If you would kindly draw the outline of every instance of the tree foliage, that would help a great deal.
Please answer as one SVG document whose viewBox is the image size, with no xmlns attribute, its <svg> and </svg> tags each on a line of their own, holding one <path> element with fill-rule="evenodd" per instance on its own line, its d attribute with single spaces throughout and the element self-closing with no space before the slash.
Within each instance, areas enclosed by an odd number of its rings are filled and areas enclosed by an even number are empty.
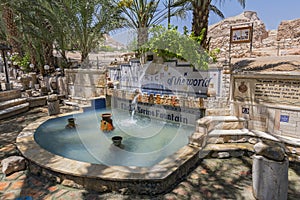
<svg viewBox="0 0 300 200">
<path fill-rule="evenodd" d="M 165 1 L 159 0 L 116 0 L 116 3 L 122 11 L 123 15 L 126 20 L 125 26 L 133 29 L 137 31 L 137 46 L 138 48 L 148 40 L 148 29 L 161 23 L 168 18 L 176 16 L 183 17 L 182 12 L 185 8 L 177 6 L 179 7 L 172 6 L 175 1 L 163 0 Z"/>
<path fill-rule="evenodd" d="M 198 69 L 208 69 L 209 54 L 204 50 L 200 47 L 199 43 L 202 38 L 197 38 L 195 41 L 195 36 L 191 35 L 183 35 L 178 32 L 176 27 L 170 28 L 172 29 L 167 29 L 161 26 L 156 26 L 150 30 L 151 36 L 149 40 L 146 44 L 142 46 L 143 51 L 145 52 L 149 51 L 152 52 L 166 60 L 177 58 L 178 59 L 189 62 L 191 65 Z"/>
<path fill-rule="evenodd" d="M 208 49 L 209 49 L 209 39 L 207 39 L 208 23 L 209 15 L 211 11 L 220 17 L 223 18 L 225 17 L 221 11 L 216 5 L 219 1 L 219 5 L 225 4 L 227 0 L 215 0 L 213 3 L 212 0 L 175 0 L 174 4 L 171 6 L 178 7 L 185 7 L 185 11 L 188 12 L 192 12 L 193 17 L 192 20 L 192 31 L 195 36 L 198 36 L 203 35 L 203 38 L 200 43 L 203 48 Z M 246 0 L 237 0 L 244 9 Z M 206 32 L 202 33 L 203 29 Z"/>
<path fill-rule="evenodd" d="M 119 27 L 122 21 L 120 15 L 120 10 L 114 7 L 111 0 L 30 0 L 1 0 L 1 5 L 9 6 L 13 11 L 15 15 L 15 22 L 21 35 L 17 39 L 21 42 L 23 51 L 28 52 L 31 56 L 31 62 L 43 69 L 44 64 L 48 64 L 53 65 L 53 48 L 61 55 L 66 66 L 68 61 L 66 52 L 70 50 L 76 50 L 80 52 L 83 61 L 96 46 L 102 38 L 103 34 Z"/>
</svg>

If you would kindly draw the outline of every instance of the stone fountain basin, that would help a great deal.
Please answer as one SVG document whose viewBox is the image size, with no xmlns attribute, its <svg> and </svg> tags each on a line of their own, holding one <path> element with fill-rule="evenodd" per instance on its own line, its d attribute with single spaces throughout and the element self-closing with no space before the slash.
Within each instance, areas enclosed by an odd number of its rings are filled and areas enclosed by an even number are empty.
<svg viewBox="0 0 300 200">
<path fill-rule="evenodd" d="M 34 139 L 34 132 L 41 124 L 50 119 L 57 117 L 61 117 L 76 113 L 68 113 L 55 116 L 49 116 L 41 118 L 24 128 L 22 132 L 18 136 L 16 140 L 17 147 L 23 156 L 28 160 L 30 172 L 39 175 L 44 175 L 49 178 L 65 185 L 93 190 L 102 192 L 107 190 L 118 191 L 121 189 L 126 188 L 130 193 L 143 194 L 157 194 L 162 193 L 175 186 L 178 181 L 188 174 L 200 159 L 198 155 L 201 147 L 186 145 L 170 156 L 167 157 L 160 162 L 150 167 L 122 166 L 108 166 L 101 164 L 95 164 L 74 160 L 53 154 L 39 146 Z"/>
</svg>

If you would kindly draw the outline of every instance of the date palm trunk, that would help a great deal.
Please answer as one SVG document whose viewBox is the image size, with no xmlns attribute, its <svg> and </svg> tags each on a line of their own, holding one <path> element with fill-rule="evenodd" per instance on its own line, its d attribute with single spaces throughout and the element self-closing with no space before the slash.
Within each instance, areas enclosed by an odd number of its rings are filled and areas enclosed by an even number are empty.
<svg viewBox="0 0 300 200">
<path fill-rule="evenodd" d="M 195 36 L 200 36 L 203 29 L 204 31 L 203 38 L 200 43 L 200 44 L 204 49 L 208 49 L 207 37 L 209 12 L 209 6 L 211 2 L 211 0 L 195 0 L 197 1 L 193 1 L 193 13 L 192 30 Z"/>
<path fill-rule="evenodd" d="M 144 44 L 148 41 L 148 28 L 146 27 L 141 27 L 143 28 L 138 28 L 138 49 Z"/>
<path fill-rule="evenodd" d="M 12 9 L 7 6 L 4 6 L 3 8 L 2 17 L 4 21 L 6 28 L 7 35 L 7 39 L 8 43 L 12 46 L 12 51 L 15 52 L 19 53 L 19 55 L 22 55 L 21 46 L 19 42 L 17 41 L 18 37 L 19 36 L 17 27 L 14 21 L 14 14 L 12 10 Z"/>
</svg>

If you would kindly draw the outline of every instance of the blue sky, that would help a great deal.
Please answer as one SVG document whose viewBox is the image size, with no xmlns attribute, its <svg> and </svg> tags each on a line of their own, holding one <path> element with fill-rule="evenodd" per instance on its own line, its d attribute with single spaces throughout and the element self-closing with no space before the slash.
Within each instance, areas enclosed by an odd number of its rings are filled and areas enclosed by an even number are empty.
<svg viewBox="0 0 300 200">
<path fill-rule="evenodd" d="M 237 0 L 211 0 L 223 13 L 227 17 L 235 16 L 240 14 L 244 11 L 248 11 L 248 10 L 257 12 L 258 17 L 265 23 L 267 30 L 277 29 L 281 21 L 286 20 L 291 20 L 300 18 L 300 0 L 246 0 L 246 7 L 243 9 Z M 180 31 L 182 32 L 182 27 L 187 26 L 190 30 L 192 19 L 192 14 L 188 15 L 186 20 L 182 20 L 174 18 L 171 23 L 178 26 Z M 130 38 L 123 38 L 129 35 L 123 33 L 116 34 L 114 38 L 127 44 Z M 216 23 L 222 19 L 210 12 L 209 23 L 212 24 Z M 221 5 L 219 3 L 220 1 L 223 2 Z M 133 37 L 131 33 L 129 36 Z"/>
<path fill-rule="evenodd" d="M 223 14 L 227 17 L 235 16 L 240 14 L 244 11 L 248 11 L 248 10 L 257 12 L 259 18 L 265 23 L 267 30 L 277 29 L 281 21 L 286 20 L 290 20 L 300 18 L 300 0 L 246 0 L 246 7 L 243 9 L 237 0 L 213 0 L 212 2 L 221 10 Z M 192 17 L 190 14 L 184 22 L 179 19 L 173 19 L 173 23 L 178 24 L 180 28 L 181 26 L 185 25 L 189 27 L 191 26 Z M 209 23 L 212 24 L 216 23 L 222 19 L 221 18 L 210 12 Z M 220 5 L 219 3 L 220 1 L 225 2 Z"/>
<path fill-rule="evenodd" d="M 241 7 L 237 0 L 225 0 L 226 3 L 222 5 L 216 4 L 224 14 L 226 18 L 227 17 L 234 16 L 239 14 L 246 10 L 256 11 L 259 18 L 265 23 L 267 30 L 277 29 L 281 21 L 286 20 L 290 20 L 300 18 L 300 0 L 246 0 L 246 5 L 245 10 Z M 212 22 L 216 22 L 221 19 L 211 14 L 210 21 Z"/>
</svg>

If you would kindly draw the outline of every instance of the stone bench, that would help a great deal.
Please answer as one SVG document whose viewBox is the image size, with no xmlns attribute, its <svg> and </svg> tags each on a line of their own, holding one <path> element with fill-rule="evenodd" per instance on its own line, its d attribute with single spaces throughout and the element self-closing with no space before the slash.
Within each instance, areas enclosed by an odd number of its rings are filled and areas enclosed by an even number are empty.
<svg viewBox="0 0 300 200">
<path fill-rule="evenodd" d="M 9 100 L 2 102 L 0 102 L 0 110 L 3 110 L 8 108 L 11 107 L 21 104 L 26 103 L 26 98 L 18 98 L 16 99 Z"/>
</svg>

